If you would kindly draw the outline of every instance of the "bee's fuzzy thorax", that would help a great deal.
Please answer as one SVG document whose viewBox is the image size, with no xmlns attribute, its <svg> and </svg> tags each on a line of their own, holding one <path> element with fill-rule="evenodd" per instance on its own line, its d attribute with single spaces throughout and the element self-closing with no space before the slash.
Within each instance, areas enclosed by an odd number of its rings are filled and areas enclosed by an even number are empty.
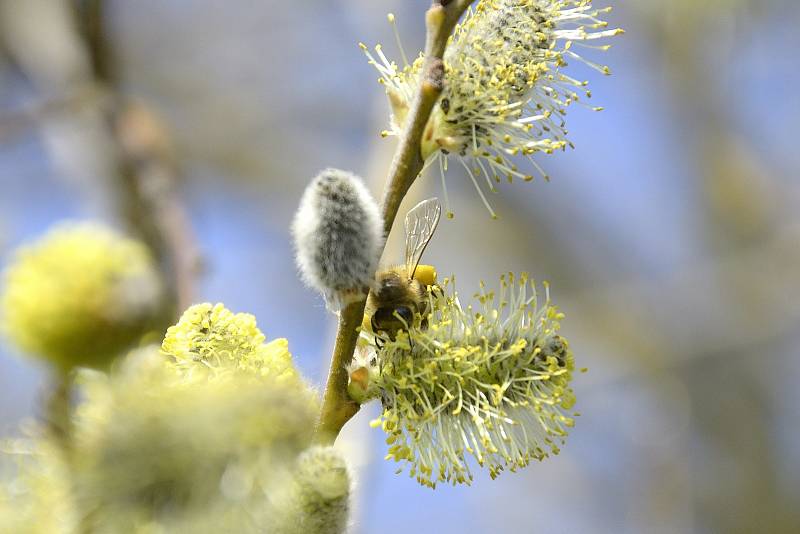
<svg viewBox="0 0 800 534">
<path fill-rule="evenodd" d="M 338 309 L 355 299 L 362 298 L 372 284 L 383 241 L 383 230 L 378 206 L 359 177 L 348 172 L 330 168 L 321 172 L 306 189 L 292 225 L 297 263 L 304 281 L 324 295 L 329 307 Z"/>
<path fill-rule="evenodd" d="M 405 266 L 396 266 L 377 272 L 373 289 L 369 294 L 365 310 L 366 323 L 368 331 L 374 332 L 375 328 L 382 329 L 391 335 L 397 330 L 403 327 L 403 319 L 395 318 L 395 312 L 401 312 L 406 309 L 408 313 L 426 313 L 428 301 L 425 286 L 418 280 L 409 276 Z"/>
<path fill-rule="evenodd" d="M 418 294 L 420 299 L 423 294 L 419 282 L 409 277 L 405 268 L 406 267 L 398 266 L 377 272 L 371 300 L 375 295 L 391 301 L 402 300 L 409 295 L 407 291 L 413 291 L 415 301 Z"/>
</svg>

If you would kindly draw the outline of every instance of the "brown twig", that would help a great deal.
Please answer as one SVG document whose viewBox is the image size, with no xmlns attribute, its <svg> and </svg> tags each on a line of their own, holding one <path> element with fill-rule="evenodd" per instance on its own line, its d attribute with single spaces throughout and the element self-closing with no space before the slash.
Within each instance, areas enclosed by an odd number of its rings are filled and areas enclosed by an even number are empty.
<svg viewBox="0 0 800 534">
<path fill-rule="evenodd" d="M 194 285 L 201 266 L 201 256 L 179 188 L 179 172 L 168 135 L 157 116 L 146 105 L 133 101 L 117 104 L 113 118 L 115 139 L 120 149 L 119 165 L 121 184 L 120 208 L 125 214 L 126 221 L 144 240 L 155 253 L 162 267 L 163 277 L 168 286 L 171 305 L 170 315 L 183 310 L 193 303 L 194 297 Z"/>
<path fill-rule="evenodd" d="M 111 47 L 105 31 L 105 2 L 101 0 L 88 0 L 83 7 L 83 31 L 95 77 L 115 96 L 109 116 L 112 136 L 118 148 L 117 161 L 120 182 L 118 204 L 127 225 L 143 239 L 156 256 L 162 268 L 162 277 L 169 289 L 166 316 L 167 322 L 171 323 L 175 315 L 189 306 L 194 301 L 194 286 L 202 265 L 202 258 L 180 190 L 180 173 L 167 131 L 155 112 L 142 103 L 124 98 L 116 90 L 118 79 Z"/>
<path fill-rule="evenodd" d="M 442 91 L 444 70 L 443 57 L 448 39 L 461 16 L 473 0 L 442 0 L 433 2 L 426 14 L 427 34 L 421 82 L 410 108 L 390 169 L 382 204 L 382 212 L 385 235 L 390 233 L 402 200 L 423 168 L 424 162 L 421 152 L 421 143 L 427 121 L 438 98 Z M 347 306 L 341 311 L 336 340 L 315 438 L 319 443 L 332 443 L 346 422 L 356 414 L 360 407 L 347 393 L 348 378 L 346 369 L 353 357 L 366 303 L 366 297 Z"/>
<path fill-rule="evenodd" d="M 362 322 L 365 304 L 364 300 L 347 305 L 340 313 L 339 321 L 332 364 L 330 369 L 318 426 L 316 430 L 316 441 L 320 443 L 332 443 L 345 423 L 358 412 L 360 405 L 351 399 L 347 393 L 348 379 L 347 365 L 349 364 L 355 349 L 358 335 L 357 330 Z"/>
</svg>

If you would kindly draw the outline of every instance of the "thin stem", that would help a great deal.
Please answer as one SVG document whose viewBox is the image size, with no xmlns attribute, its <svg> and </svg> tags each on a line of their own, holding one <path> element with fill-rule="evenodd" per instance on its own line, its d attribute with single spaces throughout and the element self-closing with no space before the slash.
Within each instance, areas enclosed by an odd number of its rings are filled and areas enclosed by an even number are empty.
<svg viewBox="0 0 800 534">
<path fill-rule="evenodd" d="M 326 389 L 323 398 L 323 402 L 319 424 L 316 430 L 316 441 L 323 443 L 332 443 L 345 423 L 358 412 L 360 405 L 351 399 L 347 393 L 348 379 L 347 367 L 356 347 L 357 337 L 357 329 L 362 323 L 365 304 L 365 300 L 361 300 L 345 307 L 340 313 L 339 322 L 334 351 L 333 363 L 330 368 Z"/>
<path fill-rule="evenodd" d="M 47 430 L 53 439 L 59 446 L 66 460 L 70 458 L 72 450 L 72 433 L 70 412 L 71 382 L 68 372 L 58 372 L 53 385 L 46 394 L 44 402 L 44 418 Z"/>
<path fill-rule="evenodd" d="M 452 0 L 445 3 L 434 2 L 426 14 L 427 33 L 421 84 L 411 105 L 403 131 L 391 165 L 383 200 L 382 209 L 386 236 L 390 233 L 401 203 L 407 192 L 422 169 L 424 164 L 421 152 L 421 142 L 429 116 L 443 88 L 444 63 L 443 58 L 448 39 L 460 17 L 473 0 Z"/>
<path fill-rule="evenodd" d="M 426 14 L 427 36 L 421 82 L 410 108 L 390 169 L 382 204 L 382 212 L 385 235 L 390 233 L 403 199 L 424 165 L 421 150 L 421 142 L 427 122 L 437 100 L 443 89 L 444 77 L 443 55 L 449 38 L 458 20 L 473 0 L 443 0 L 434 2 Z M 350 398 L 347 392 L 348 378 L 346 369 L 352 359 L 356 344 L 366 302 L 366 297 L 345 307 L 341 312 L 332 361 L 315 438 L 318 443 L 333 443 L 344 424 L 358 412 L 360 406 Z"/>
<path fill-rule="evenodd" d="M 121 176 L 121 208 L 125 213 L 127 222 L 135 229 L 154 252 L 162 266 L 164 279 L 170 291 L 170 315 L 181 312 L 193 303 L 195 282 L 201 269 L 202 258 L 180 190 L 180 172 L 171 148 L 169 137 L 159 119 L 148 107 L 138 102 L 130 101 L 118 106 L 114 118 L 114 132 L 120 151 L 119 165 Z"/>
</svg>

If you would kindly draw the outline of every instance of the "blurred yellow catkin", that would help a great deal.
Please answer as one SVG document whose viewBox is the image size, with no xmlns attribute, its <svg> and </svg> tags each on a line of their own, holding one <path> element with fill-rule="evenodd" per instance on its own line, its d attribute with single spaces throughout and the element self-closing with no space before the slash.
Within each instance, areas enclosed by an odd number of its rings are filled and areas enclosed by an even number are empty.
<svg viewBox="0 0 800 534">
<path fill-rule="evenodd" d="M 152 324 L 159 310 L 161 289 L 158 273 L 145 246 L 96 223 L 62 223 L 38 241 L 19 249 L 4 275 L 0 307 L 2 329 L 10 339 L 30 354 L 45 359 L 64 371 L 76 366 L 101 367 L 136 343 Z"/>
</svg>

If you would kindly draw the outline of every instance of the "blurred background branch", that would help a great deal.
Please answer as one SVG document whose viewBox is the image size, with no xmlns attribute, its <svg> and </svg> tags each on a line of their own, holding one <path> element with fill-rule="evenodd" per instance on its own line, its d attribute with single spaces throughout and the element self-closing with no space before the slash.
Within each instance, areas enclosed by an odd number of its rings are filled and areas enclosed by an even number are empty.
<svg viewBox="0 0 800 534">
<path fill-rule="evenodd" d="M 83 190 L 90 202 L 109 206 L 116 219 L 148 244 L 161 265 L 165 286 L 172 291 L 165 310 L 166 325 L 194 300 L 194 284 L 199 271 L 200 256 L 180 192 L 180 167 L 175 157 L 167 128 L 149 106 L 124 94 L 115 71 L 113 50 L 105 30 L 104 2 L 100 0 L 81 2 L 35 0 L 24 4 L 11 1 L 3 2 L 3 16 L 9 48 L 17 65 L 35 87 L 42 104 L 0 118 L 4 133 L 39 123 L 46 127 L 54 121 L 61 127 L 84 133 L 81 140 L 66 135 L 51 141 L 54 158 L 65 166 L 63 174 L 81 176 Z M 90 158 L 97 173 L 86 180 L 87 170 L 79 166 Z M 37 39 L 43 29 L 58 37 L 51 42 Z M 98 192 L 107 198 L 97 200 Z"/>
</svg>

